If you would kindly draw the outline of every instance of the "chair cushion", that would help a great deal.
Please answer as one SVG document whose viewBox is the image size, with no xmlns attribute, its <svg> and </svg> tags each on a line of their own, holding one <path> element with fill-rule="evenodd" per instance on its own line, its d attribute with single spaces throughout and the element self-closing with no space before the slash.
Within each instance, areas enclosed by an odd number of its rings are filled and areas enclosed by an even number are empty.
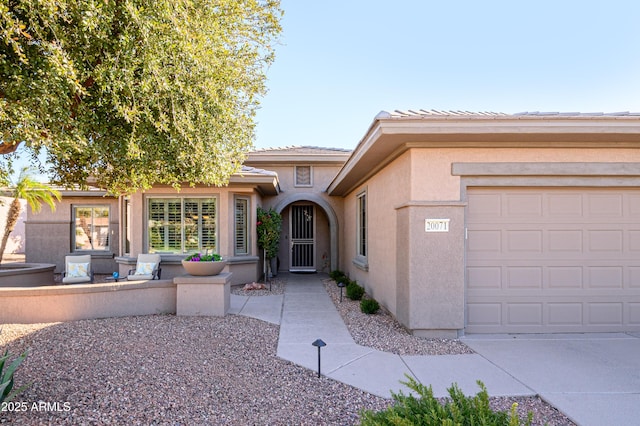
<svg viewBox="0 0 640 426">
<path fill-rule="evenodd" d="M 140 274 L 136 274 L 134 275 L 128 275 L 127 278 L 130 281 L 151 280 L 153 280 L 154 276 L 152 274 L 144 275 Z"/>
<path fill-rule="evenodd" d="M 135 275 L 148 275 L 152 274 L 156 266 L 156 263 L 153 263 L 139 262 L 136 268 Z"/>
<path fill-rule="evenodd" d="M 70 278 L 88 277 L 89 263 L 68 263 L 68 270 L 66 276 Z"/>
</svg>

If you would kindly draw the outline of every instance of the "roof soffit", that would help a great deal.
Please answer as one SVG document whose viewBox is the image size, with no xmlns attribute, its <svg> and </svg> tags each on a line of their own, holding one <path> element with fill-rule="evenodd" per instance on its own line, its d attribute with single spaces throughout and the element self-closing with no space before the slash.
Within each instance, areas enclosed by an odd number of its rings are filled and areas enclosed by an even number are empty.
<svg viewBox="0 0 640 426">
<path fill-rule="evenodd" d="M 579 116 L 575 117 L 505 116 L 484 117 L 480 116 L 451 117 L 387 118 L 379 115 L 369 129 L 348 160 L 329 186 L 328 191 L 330 195 L 345 195 L 410 148 L 475 147 L 502 148 L 595 148 L 600 147 L 615 148 L 640 148 L 640 116 L 605 117 Z"/>
</svg>

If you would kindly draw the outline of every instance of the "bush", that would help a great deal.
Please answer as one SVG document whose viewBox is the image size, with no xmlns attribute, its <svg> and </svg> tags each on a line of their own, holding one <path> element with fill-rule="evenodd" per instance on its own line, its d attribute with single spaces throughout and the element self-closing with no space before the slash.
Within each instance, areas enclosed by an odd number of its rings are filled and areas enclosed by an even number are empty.
<svg viewBox="0 0 640 426">
<path fill-rule="evenodd" d="M 349 299 L 354 300 L 360 300 L 364 294 L 365 292 L 364 288 L 358 285 L 356 281 L 351 281 L 347 284 L 346 289 L 346 294 Z"/>
<path fill-rule="evenodd" d="M 364 299 L 360 301 L 360 306 L 361 312 L 362 312 L 366 314 L 374 314 L 379 310 L 380 306 L 378 302 L 376 300 L 372 299 Z"/>
<path fill-rule="evenodd" d="M 13 361 L 5 370 L 5 364 L 10 356 L 7 349 L 2 357 L 0 357 L 0 403 L 10 401 L 17 395 L 23 391 L 28 385 L 25 386 L 12 392 L 14 381 L 13 376 L 18 366 L 27 358 L 27 351 L 26 351 L 15 359 Z"/>
<path fill-rule="evenodd" d="M 336 282 L 336 283 L 339 282 L 339 279 L 346 276 L 345 275 L 344 272 L 340 270 L 334 270 L 329 273 L 330 278 Z"/>
<path fill-rule="evenodd" d="M 427 387 L 419 383 L 407 374 L 408 382 L 401 382 L 419 395 L 419 399 L 411 395 L 406 396 L 401 392 L 397 394 L 392 392 L 394 404 L 384 411 L 374 412 L 367 410 L 361 412 L 361 425 L 365 426 L 392 425 L 411 425 L 415 424 L 432 425 L 459 425 L 518 426 L 522 424 L 516 412 L 517 403 L 513 404 L 509 413 L 492 410 L 489 405 L 489 397 L 485 386 L 479 379 L 477 382 L 481 390 L 475 397 L 466 397 L 455 383 L 447 390 L 450 396 L 443 405 L 434 397 L 431 386 Z M 523 425 L 531 425 L 533 413 L 529 412 L 527 421 Z"/>
</svg>

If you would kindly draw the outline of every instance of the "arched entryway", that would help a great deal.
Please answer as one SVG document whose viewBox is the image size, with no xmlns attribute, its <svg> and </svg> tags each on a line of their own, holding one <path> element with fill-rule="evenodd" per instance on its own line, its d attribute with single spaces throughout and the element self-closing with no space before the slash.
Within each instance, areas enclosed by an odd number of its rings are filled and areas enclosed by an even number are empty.
<svg viewBox="0 0 640 426">
<path fill-rule="evenodd" d="M 283 232 L 281 242 L 281 251 L 286 250 L 286 255 L 281 260 L 280 269 L 331 271 L 338 268 L 338 221 L 334 210 L 326 200 L 317 194 L 292 194 L 281 199 L 273 208 L 283 215 Z M 312 248 L 310 244 L 316 245 Z"/>
</svg>

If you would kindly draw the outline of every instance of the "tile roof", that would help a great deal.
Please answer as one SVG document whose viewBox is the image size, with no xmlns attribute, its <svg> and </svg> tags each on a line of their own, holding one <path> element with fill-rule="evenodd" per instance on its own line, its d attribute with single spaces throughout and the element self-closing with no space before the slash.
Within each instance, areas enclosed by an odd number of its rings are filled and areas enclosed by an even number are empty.
<svg viewBox="0 0 640 426">
<path fill-rule="evenodd" d="M 277 172 L 273 171 L 251 167 L 243 165 L 241 171 L 237 174 L 241 175 L 246 174 L 253 174 L 269 176 L 277 177 Z"/>
<path fill-rule="evenodd" d="M 433 117 L 444 118 L 448 117 L 457 118 L 469 117 L 488 118 L 508 118 L 531 117 L 580 117 L 584 118 L 595 117 L 640 117 L 640 112 L 614 112 L 610 113 L 598 112 L 587 113 L 573 112 L 550 112 L 530 111 L 510 114 L 499 112 L 484 111 L 478 112 L 455 110 L 426 110 L 422 109 L 416 110 L 413 109 L 409 110 L 395 110 L 391 112 L 381 111 L 376 117 L 376 119 L 403 118 L 426 118 Z"/>
</svg>

